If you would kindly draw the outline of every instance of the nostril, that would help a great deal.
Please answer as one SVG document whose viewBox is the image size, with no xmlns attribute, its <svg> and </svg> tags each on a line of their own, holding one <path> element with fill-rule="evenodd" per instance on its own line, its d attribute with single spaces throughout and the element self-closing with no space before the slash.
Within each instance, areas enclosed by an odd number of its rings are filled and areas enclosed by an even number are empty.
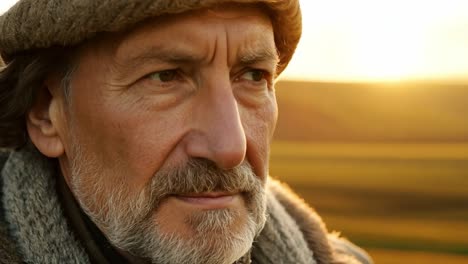
<svg viewBox="0 0 468 264">
<path fill-rule="evenodd" d="M 217 156 L 215 161 L 220 168 L 223 169 L 231 169 L 236 167 L 240 165 L 244 162 L 245 156 L 245 150 L 244 152 L 238 151 L 231 151 L 233 152 L 229 152 L 219 153 Z"/>
<path fill-rule="evenodd" d="M 243 129 L 236 131 L 220 131 L 215 134 L 213 130 L 207 131 L 194 131 L 185 137 L 184 142 L 184 147 L 186 154 L 189 158 L 212 160 L 220 169 L 230 169 L 238 166 L 244 162 L 246 155 L 246 138 Z"/>
<path fill-rule="evenodd" d="M 212 149 L 214 161 L 223 169 L 230 169 L 238 166 L 244 162 L 246 155 L 246 138 L 243 129 L 239 129 L 238 131 L 233 131 L 225 132 L 218 141 L 214 144 Z"/>
</svg>

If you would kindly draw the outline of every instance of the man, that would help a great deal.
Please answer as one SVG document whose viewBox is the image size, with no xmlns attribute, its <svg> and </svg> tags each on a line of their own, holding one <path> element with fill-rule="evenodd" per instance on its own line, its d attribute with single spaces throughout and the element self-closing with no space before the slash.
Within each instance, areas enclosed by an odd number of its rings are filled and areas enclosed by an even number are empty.
<svg viewBox="0 0 468 264">
<path fill-rule="evenodd" d="M 35 263 L 370 263 L 368 257 L 360 249 L 334 235 L 329 235 L 319 217 L 305 204 L 281 184 L 268 178 L 269 147 L 277 117 L 274 81 L 290 60 L 301 33 L 300 8 L 297 0 L 274 1 L 150 0 L 133 1 L 113 0 L 102 1 L 22 0 L 0 18 L 0 50 L 6 65 L 0 75 L 0 145 L 11 150 L 4 154 L 2 177 L 2 259 L 8 263 L 24 262 Z"/>
</svg>

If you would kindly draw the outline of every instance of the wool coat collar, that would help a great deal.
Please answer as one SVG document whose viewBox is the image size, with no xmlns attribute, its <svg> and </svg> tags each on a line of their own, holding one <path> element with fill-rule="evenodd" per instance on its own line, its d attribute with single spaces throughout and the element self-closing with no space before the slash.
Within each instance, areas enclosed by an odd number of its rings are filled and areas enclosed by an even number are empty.
<svg viewBox="0 0 468 264">
<path fill-rule="evenodd" d="M 67 219 L 62 201 L 57 191 L 57 177 L 61 177 L 56 168 L 55 162 L 46 158 L 31 146 L 18 151 L 11 153 L 2 171 L 2 215 L 5 222 L 9 240 L 12 241 L 12 246 L 22 260 L 29 263 L 91 263 L 88 252 L 83 245 L 83 241 L 76 235 L 76 231 Z M 351 244 L 327 233 L 325 226 L 319 216 L 307 205 L 286 187 L 277 181 L 270 179 L 267 185 L 267 205 L 268 219 L 263 230 L 252 246 L 251 251 L 251 262 L 260 264 L 273 263 L 321 264 L 326 263 L 371 263 L 363 252 Z M 363 262 L 358 262 L 356 258 L 360 258 Z"/>
</svg>

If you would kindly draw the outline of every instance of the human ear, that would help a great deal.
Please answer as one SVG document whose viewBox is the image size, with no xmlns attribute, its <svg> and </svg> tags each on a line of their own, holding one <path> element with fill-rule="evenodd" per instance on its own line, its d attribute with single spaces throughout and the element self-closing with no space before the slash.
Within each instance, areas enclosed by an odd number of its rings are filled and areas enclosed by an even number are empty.
<svg viewBox="0 0 468 264">
<path fill-rule="evenodd" d="M 61 156 L 64 152 L 64 146 L 59 132 L 60 122 L 64 122 L 63 111 L 60 111 L 61 104 L 60 103 L 60 95 L 56 93 L 52 89 L 53 83 L 46 81 L 42 87 L 37 92 L 35 100 L 26 118 L 27 131 L 32 142 L 41 153 L 48 157 L 55 158 Z"/>
</svg>

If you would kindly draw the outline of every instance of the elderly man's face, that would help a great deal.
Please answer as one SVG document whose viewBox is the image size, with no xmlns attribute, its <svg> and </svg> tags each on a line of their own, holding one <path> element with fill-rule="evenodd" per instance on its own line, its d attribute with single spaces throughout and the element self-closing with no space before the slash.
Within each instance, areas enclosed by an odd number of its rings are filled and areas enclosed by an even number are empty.
<svg viewBox="0 0 468 264">
<path fill-rule="evenodd" d="M 82 49 L 78 67 L 73 75 L 70 101 L 61 100 L 57 125 L 65 153 L 59 157 L 62 170 L 68 183 L 81 205 L 112 243 L 124 251 L 149 258 L 159 263 L 231 263 L 246 253 L 265 221 L 265 198 L 264 187 L 268 170 L 269 146 L 277 118 L 277 109 L 273 86 L 277 58 L 272 27 L 269 18 L 256 7 L 228 7 L 164 17 L 146 22 L 125 35 L 93 42 Z"/>
</svg>

